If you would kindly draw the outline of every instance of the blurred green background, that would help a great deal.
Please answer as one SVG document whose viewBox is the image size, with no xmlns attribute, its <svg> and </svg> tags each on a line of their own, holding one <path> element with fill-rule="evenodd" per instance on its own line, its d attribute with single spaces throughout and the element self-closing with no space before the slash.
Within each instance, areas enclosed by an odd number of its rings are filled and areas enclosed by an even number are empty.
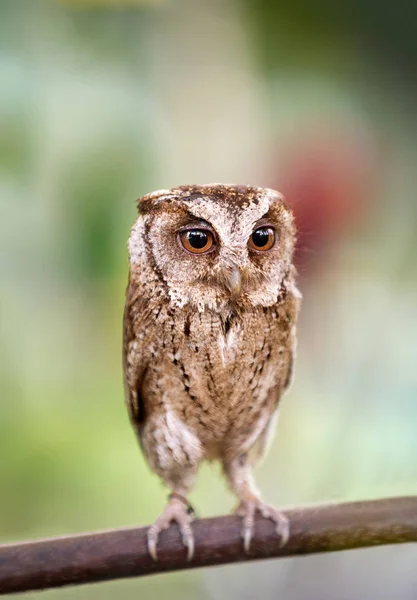
<svg viewBox="0 0 417 600">
<path fill-rule="evenodd" d="M 274 187 L 284 192 L 295 210 L 301 235 L 297 260 L 304 297 L 295 383 L 284 401 L 277 436 L 267 459 L 257 472 L 257 481 L 266 499 L 280 505 L 417 493 L 417 224 L 416 65 L 417 61 L 416 10 L 411 4 L 353 0 L 347 4 L 300 1 L 283 4 L 266 1 L 2 0 L 0 7 L 0 288 L 0 538 L 2 542 L 153 522 L 162 509 L 167 492 L 146 467 L 127 419 L 122 390 L 121 356 L 121 321 L 127 273 L 126 241 L 135 216 L 135 198 L 149 191 L 187 183 L 232 182 Z M 353 599 L 361 597 L 415 599 L 417 591 L 416 548 L 401 546 L 190 572 L 48 592 L 48 598 L 180 598 Z M 235 505 L 216 466 L 204 467 L 191 499 L 203 517 L 228 512 Z"/>
</svg>

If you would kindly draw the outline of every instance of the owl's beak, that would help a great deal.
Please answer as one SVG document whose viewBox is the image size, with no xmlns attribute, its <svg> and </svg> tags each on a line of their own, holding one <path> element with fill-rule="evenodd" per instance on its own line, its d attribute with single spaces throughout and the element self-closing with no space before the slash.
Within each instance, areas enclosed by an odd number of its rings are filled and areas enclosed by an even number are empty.
<svg viewBox="0 0 417 600">
<path fill-rule="evenodd" d="M 239 268 L 234 267 L 232 271 L 228 274 L 225 281 L 227 289 L 228 289 L 233 297 L 237 297 L 240 294 L 242 286 L 242 278 L 241 273 Z"/>
</svg>

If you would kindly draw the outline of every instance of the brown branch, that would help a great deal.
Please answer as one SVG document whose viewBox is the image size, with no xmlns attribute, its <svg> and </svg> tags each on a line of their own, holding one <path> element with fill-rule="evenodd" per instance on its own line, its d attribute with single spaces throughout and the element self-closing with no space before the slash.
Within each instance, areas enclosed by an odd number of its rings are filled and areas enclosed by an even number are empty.
<svg viewBox="0 0 417 600">
<path fill-rule="evenodd" d="M 240 520 L 233 516 L 197 520 L 193 525 L 196 544 L 194 560 L 187 564 L 184 551 L 177 528 L 173 526 L 161 534 L 159 547 L 159 560 L 156 564 L 148 555 L 146 541 L 146 528 L 127 529 L 79 535 L 11 545 L 0 546 L 0 594 L 78 584 L 199 567 L 259 559 L 344 550 L 363 547 L 410 542 L 417 542 L 417 496 L 369 501 L 295 508 L 285 512 L 290 520 L 291 533 L 289 542 L 281 549 L 272 522 L 259 518 L 256 522 L 256 531 L 249 555 L 244 554 L 240 537 Z"/>
</svg>

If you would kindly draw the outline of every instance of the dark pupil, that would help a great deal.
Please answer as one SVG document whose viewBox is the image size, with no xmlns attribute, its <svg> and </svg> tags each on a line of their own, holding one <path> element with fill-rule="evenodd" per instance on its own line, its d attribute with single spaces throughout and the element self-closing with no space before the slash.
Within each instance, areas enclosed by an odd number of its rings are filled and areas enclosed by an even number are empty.
<svg viewBox="0 0 417 600">
<path fill-rule="evenodd" d="M 252 239 L 255 246 L 259 247 L 263 247 L 267 244 L 269 240 L 270 232 L 268 228 L 263 228 L 265 229 L 259 229 L 255 231 L 252 235 Z"/>
<path fill-rule="evenodd" d="M 191 231 L 187 233 L 187 237 L 188 241 L 193 248 L 198 249 L 202 249 L 207 245 L 209 237 L 207 232 L 200 230 L 194 230 L 196 231 Z"/>
</svg>

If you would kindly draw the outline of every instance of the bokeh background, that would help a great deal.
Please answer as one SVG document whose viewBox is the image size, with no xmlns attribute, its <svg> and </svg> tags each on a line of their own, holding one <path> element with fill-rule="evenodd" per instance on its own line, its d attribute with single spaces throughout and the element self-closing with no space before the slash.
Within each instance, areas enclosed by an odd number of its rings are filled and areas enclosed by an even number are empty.
<svg viewBox="0 0 417 600">
<path fill-rule="evenodd" d="M 295 210 L 301 235 L 297 259 L 304 302 L 299 331 L 299 354 L 294 385 L 283 404 L 278 434 L 268 457 L 256 473 L 265 498 L 278 505 L 417 494 L 417 277 L 416 8 L 411 4 L 355 0 L 339 4 L 323 0 L 276 3 L 265 0 L 118 0 L 2 0 L 0 7 L 0 337 L 0 538 L 1 542 L 150 523 L 161 511 L 167 493 L 145 465 L 127 418 L 123 400 L 121 364 L 121 321 L 127 272 L 126 240 L 135 216 L 135 199 L 144 193 L 185 183 L 236 182 L 275 187 L 284 192 Z M 399 546 L 188 572 L 49 592 L 49 599 L 138 598 L 237 598 L 333 599 L 380 598 L 415 599 L 417 592 L 416 547 Z M 216 466 L 204 467 L 191 499 L 204 517 L 229 512 L 234 503 Z"/>
</svg>

